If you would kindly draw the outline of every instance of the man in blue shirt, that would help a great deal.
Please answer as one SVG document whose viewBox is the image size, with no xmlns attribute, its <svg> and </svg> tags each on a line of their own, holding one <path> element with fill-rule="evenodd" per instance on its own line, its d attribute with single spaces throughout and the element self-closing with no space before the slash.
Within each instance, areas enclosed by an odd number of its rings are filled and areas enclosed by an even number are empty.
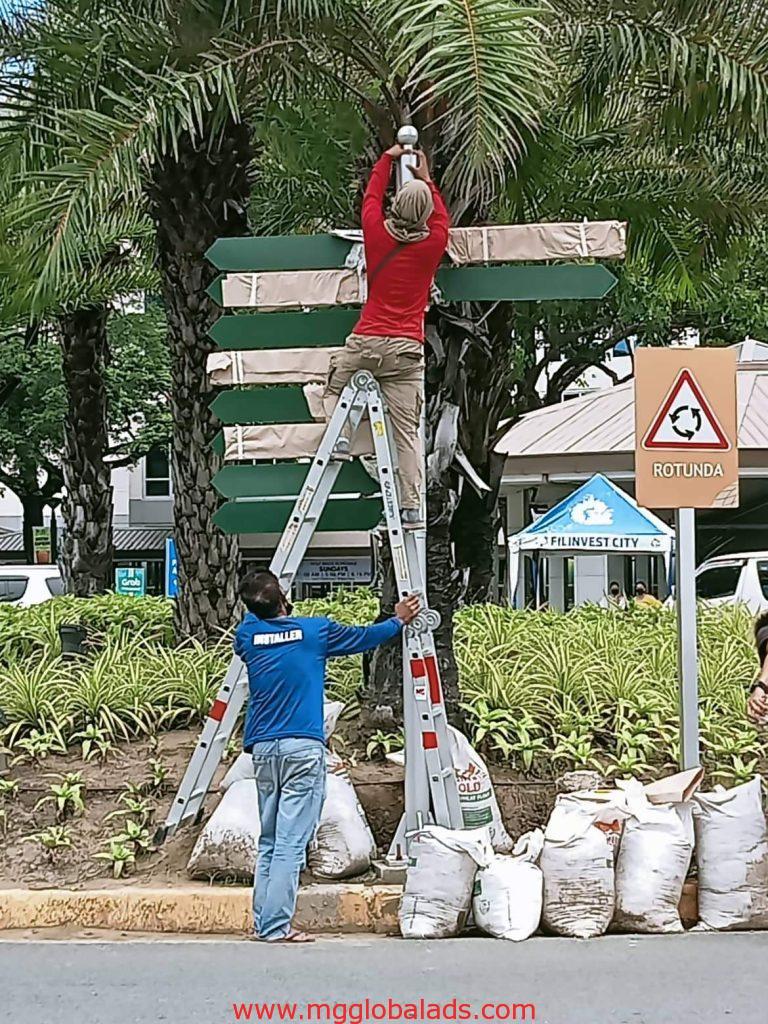
<svg viewBox="0 0 768 1024">
<path fill-rule="evenodd" d="M 396 604 L 394 618 L 366 627 L 342 626 L 325 617 L 292 617 L 292 609 L 273 572 L 248 573 L 240 586 L 240 596 L 248 611 L 235 635 L 235 652 L 247 666 L 250 694 L 244 733 L 244 749 L 252 754 L 257 785 L 261 828 L 253 901 L 254 937 L 266 941 L 311 942 L 309 936 L 292 928 L 300 871 L 304 865 L 306 848 L 317 826 L 325 793 L 325 742 L 323 726 L 323 702 L 326 659 L 365 652 L 396 637 L 418 614 L 419 598 L 413 595 Z"/>
</svg>

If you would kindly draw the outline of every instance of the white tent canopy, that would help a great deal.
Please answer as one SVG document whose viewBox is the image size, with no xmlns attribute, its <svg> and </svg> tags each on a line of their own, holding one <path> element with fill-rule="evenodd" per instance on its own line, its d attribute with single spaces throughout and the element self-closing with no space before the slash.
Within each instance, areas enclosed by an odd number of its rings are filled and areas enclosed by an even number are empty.
<svg viewBox="0 0 768 1024">
<path fill-rule="evenodd" d="M 632 498 L 601 474 L 597 474 L 536 521 L 508 540 L 508 596 L 511 603 L 515 603 L 520 583 L 521 555 L 526 552 L 565 555 L 624 555 L 647 554 L 663 556 L 668 575 L 675 531 L 650 511 L 640 508 Z"/>
</svg>

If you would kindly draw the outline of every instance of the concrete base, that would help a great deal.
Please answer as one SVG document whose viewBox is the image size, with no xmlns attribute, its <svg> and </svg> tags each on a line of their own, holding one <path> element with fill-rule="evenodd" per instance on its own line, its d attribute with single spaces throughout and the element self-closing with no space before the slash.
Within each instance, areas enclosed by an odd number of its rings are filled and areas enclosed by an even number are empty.
<svg viewBox="0 0 768 1024">
<path fill-rule="evenodd" d="M 377 860 L 372 862 L 372 867 L 376 875 L 377 883 L 384 885 L 396 885 L 402 887 L 405 883 L 407 866 L 405 862 L 388 863 L 386 860 Z"/>
</svg>

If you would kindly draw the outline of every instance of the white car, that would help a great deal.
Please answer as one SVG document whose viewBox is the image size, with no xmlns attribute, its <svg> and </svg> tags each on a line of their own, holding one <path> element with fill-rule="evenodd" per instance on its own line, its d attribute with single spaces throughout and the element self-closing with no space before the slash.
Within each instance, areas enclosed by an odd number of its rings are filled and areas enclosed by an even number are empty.
<svg viewBox="0 0 768 1024">
<path fill-rule="evenodd" d="M 8 603 L 23 607 L 39 604 L 64 593 L 64 584 L 57 565 L 0 565 L 0 603 Z"/>
<path fill-rule="evenodd" d="M 696 572 L 696 587 L 697 597 L 713 605 L 744 603 L 754 615 L 768 609 L 768 551 L 722 555 L 708 559 L 699 566 Z"/>
</svg>

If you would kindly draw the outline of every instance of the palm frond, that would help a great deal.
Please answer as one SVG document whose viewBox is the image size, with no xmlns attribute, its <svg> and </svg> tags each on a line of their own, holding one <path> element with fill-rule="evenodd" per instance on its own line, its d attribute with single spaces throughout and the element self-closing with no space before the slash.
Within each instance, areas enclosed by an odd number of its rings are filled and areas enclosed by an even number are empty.
<svg viewBox="0 0 768 1024">
<path fill-rule="evenodd" d="M 544 39 L 543 10 L 525 3 L 514 3 L 507 0 L 407 0 L 401 3 L 377 0 L 371 8 L 382 30 L 392 41 L 392 78 L 403 81 L 403 91 L 410 99 L 412 115 L 421 114 L 440 137 L 440 150 L 446 154 L 445 182 L 453 191 L 464 195 L 477 192 L 487 195 L 522 154 L 524 136 L 537 125 L 546 99 L 549 74 L 554 72 Z"/>
</svg>

